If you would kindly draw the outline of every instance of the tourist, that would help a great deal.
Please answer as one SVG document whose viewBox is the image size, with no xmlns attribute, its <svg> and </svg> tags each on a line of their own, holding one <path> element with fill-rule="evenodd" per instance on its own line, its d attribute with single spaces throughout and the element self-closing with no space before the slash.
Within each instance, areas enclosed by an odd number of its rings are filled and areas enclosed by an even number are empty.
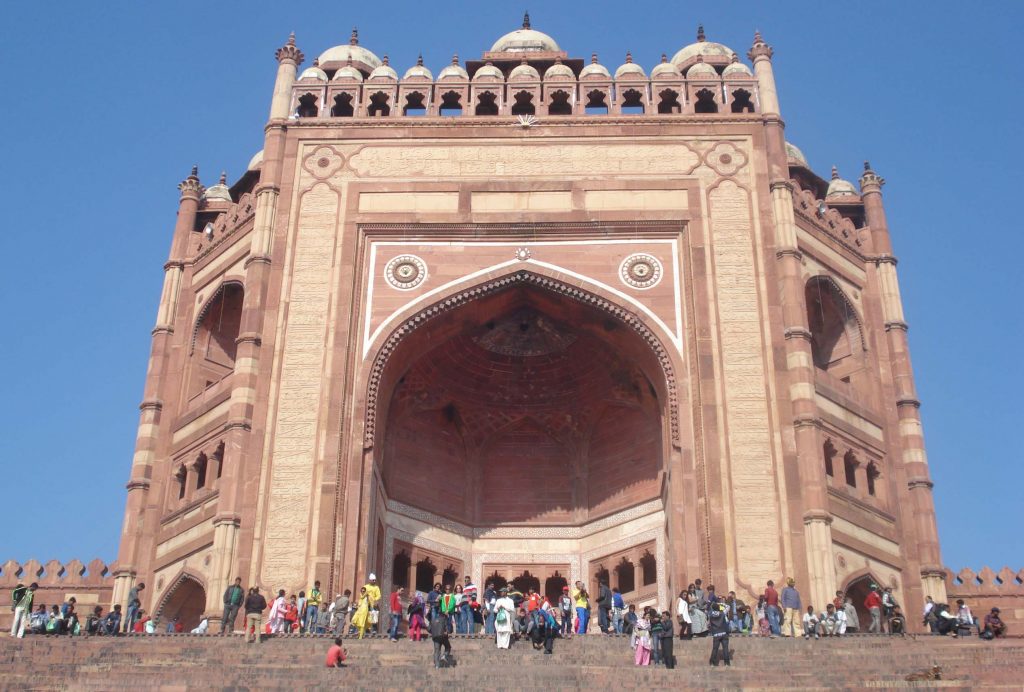
<svg viewBox="0 0 1024 692">
<path fill-rule="evenodd" d="M 462 634 L 470 634 L 472 631 L 472 617 L 471 594 L 467 593 L 465 586 L 460 586 L 457 591 L 458 601 L 457 610 L 458 632 Z M 467 584 L 472 587 L 474 597 L 476 588 L 471 582 L 468 576 L 466 578 Z"/>
<path fill-rule="evenodd" d="M 841 610 L 844 602 L 844 592 L 841 590 L 837 590 L 835 597 L 832 602 L 834 607 L 837 611 Z"/>
<path fill-rule="evenodd" d="M 442 616 L 433 618 L 430 623 L 429 629 L 433 645 L 433 662 L 435 668 L 441 668 L 443 662 L 447 662 L 451 654 L 451 647 L 449 634 L 450 630 L 450 618 Z M 442 648 L 445 650 L 442 655 Z"/>
<path fill-rule="evenodd" d="M 711 608 L 718 604 L 721 601 L 715 592 L 714 584 L 707 587 L 705 610 L 710 613 Z"/>
<path fill-rule="evenodd" d="M 598 609 L 598 625 L 601 632 L 608 633 L 611 628 L 611 613 L 613 596 L 606 579 L 599 581 L 598 596 L 596 601 Z"/>
<path fill-rule="evenodd" d="M 315 633 L 318 626 L 318 617 L 323 597 L 320 586 L 320 581 L 316 580 L 308 595 L 306 600 L 304 626 L 306 631 Z"/>
<path fill-rule="evenodd" d="M 871 623 L 869 626 L 868 632 L 872 634 L 877 634 L 881 632 L 881 613 L 882 599 L 877 585 L 872 584 L 869 592 L 864 602 L 864 606 L 869 612 L 871 616 Z"/>
<path fill-rule="evenodd" d="M 315 634 L 322 635 L 327 633 L 331 625 L 331 611 L 321 605 L 318 609 L 315 627 Z"/>
<path fill-rule="evenodd" d="M 692 637 L 691 624 L 691 620 L 689 612 L 689 606 L 688 591 L 682 590 L 677 598 L 676 609 L 677 621 L 680 628 L 679 637 L 682 641 Z"/>
<path fill-rule="evenodd" d="M 49 621 L 49 612 L 44 604 L 40 604 L 35 612 L 30 615 L 28 629 L 31 634 L 45 634 L 47 625 Z M 120 613 L 118 616 L 118 622 L 120 622 Z"/>
<path fill-rule="evenodd" d="M 497 592 L 494 586 L 493 582 L 486 582 L 483 598 L 484 614 L 484 633 L 492 636 L 495 632 L 494 626 L 495 608 L 495 604 L 497 600 Z"/>
<path fill-rule="evenodd" d="M 969 635 L 971 628 L 975 625 L 975 621 L 970 609 L 963 599 L 957 599 L 956 603 L 958 608 L 956 616 L 957 622 L 957 635 Z"/>
<path fill-rule="evenodd" d="M 731 666 L 731 662 L 729 650 L 729 629 L 724 613 L 720 607 L 714 607 L 709 614 L 709 626 L 713 642 L 711 654 L 709 661 L 710 665 L 717 667 L 719 662 L 719 654 L 721 650 L 721 659 L 727 666 Z"/>
<path fill-rule="evenodd" d="M 145 583 L 140 583 L 130 589 L 128 595 L 127 615 L 124 624 L 124 633 L 131 632 L 138 611 L 141 607 L 140 592 L 145 589 Z"/>
<path fill-rule="evenodd" d="M 846 635 L 848 624 L 847 615 L 844 607 L 842 606 L 838 608 L 835 608 L 836 618 L 836 635 Z"/>
<path fill-rule="evenodd" d="M 663 611 L 661 620 L 662 626 L 660 634 L 660 646 L 659 648 L 661 659 L 667 669 L 671 669 L 675 668 L 674 645 L 673 639 L 674 635 L 670 611 Z"/>
<path fill-rule="evenodd" d="M 472 600 L 474 596 L 478 596 L 478 588 L 472 581 L 471 576 L 466 576 L 464 579 L 463 591 L 464 597 L 468 600 Z"/>
<path fill-rule="evenodd" d="M 638 617 L 636 611 L 636 607 L 634 604 L 630 604 L 623 618 L 623 633 L 631 635 L 631 639 L 635 632 L 635 626 L 638 620 Z"/>
<path fill-rule="evenodd" d="M 296 597 L 293 593 L 285 604 L 284 615 L 283 632 L 290 634 L 296 632 L 300 626 L 300 611 Z"/>
<path fill-rule="evenodd" d="M 904 636 L 906 632 L 906 627 L 905 618 L 899 605 L 895 605 L 887 621 L 888 630 L 891 635 L 899 635 Z"/>
<path fill-rule="evenodd" d="M 893 591 L 892 587 L 886 587 L 881 595 L 882 597 L 883 622 L 887 624 L 894 611 L 894 608 L 898 605 L 893 595 Z"/>
<path fill-rule="evenodd" d="M 984 627 L 980 636 L 985 639 L 992 640 L 990 639 L 1005 637 L 1006 625 L 1001 619 L 1000 614 L 1000 609 L 994 606 L 984 619 Z"/>
<path fill-rule="evenodd" d="M 35 592 L 38 587 L 38 583 L 32 582 L 28 587 L 24 587 L 19 583 L 12 594 L 12 601 L 14 613 L 10 635 L 13 637 L 23 638 L 31 617 L 33 601 Z"/>
<path fill-rule="evenodd" d="M 449 632 L 454 631 L 454 618 L 458 600 L 453 590 L 451 585 L 444 585 L 444 592 L 439 599 L 439 616 L 447 620 L 448 624 Z"/>
<path fill-rule="evenodd" d="M 271 605 L 268 615 L 269 633 L 273 634 L 283 630 L 284 624 L 284 615 L 287 606 L 284 589 L 280 589 L 277 596 Z"/>
<path fill-rule="evenodd" d="M 305 621 L 305 617 L 307 606 L 307 599 L 305 591 L 303 590 L 299 592 L 296 604 L 296 610 L 297 610 L 295 623 L 299 632 L 304 631 Z M 292 630 L 291 622 L 288 624 L 290 633 Z"/>
<path fill-rule="evenodd" d="M 530 632 L 530 622 L 525 607 L 520 607 L 517 611 L 513 626 L 514 639 L 518 641 Z"/>
<path fill-rule="evenodd" d="M 797 636 L 798 629 L 801 615 L 801 602 L 799 593 L 795 587 L 795 579 L 790 577 L 787 581 L 787 586 L 783 588 L 780 598 L 780 602 L 783 612 L 782 636 L 791 637 Z"/>
<path fill-rule="evenodd" d="M 622 634 L 622 620 L 625 610 L 625 604 L 618 586 L 612 589 L 612 606 L 611 610 L 612 626 L 612 631 L 617 634 Z"/>
<path fill-rule="evenodd" d="M 12 613 L 16 610 L 19 600 L 21 599 L 28 587 L 26 587 L 20 580 L 16 585 L 12 592 L 10 609 Z"/>
<path fill-rule="evenodd" d="M 427 604 L 429 611 L 429 618 L 432 620 L 439 614 L 439 603 L 442 593 L 441 584 L 435 583 L 432 589 L 428 594 L 427 599 Z"/>
<path fill-rule="evenodd" d="M 102 611 L 102 607 L 97 605 L 94 608 L 92 613 L 87 618 L 85 628 L 87 634 L 92 635 L 98 635 L 102 634 L 102 622 L 103 618 Z"/>
<path fill-rule="evenodd" d="M 390 620 L 389 637 L 391 642 L 398 642 L 398 631 L 402 617 L 402 605 L 401 600 L 405 590 L 403 587 L 399 587 L 390 594 L 389 603 Z"/>
<path fill-rule="evenodd" d="M 690 605 L 691 630 L 694 637 L 707 637 L 709 631 L 708 620 L 709 620 L 707 611 L 703 608 L 699 607 L 695 599 Z"/>
<path fill-rule="evenodd" d="M 375 626 L 379 624 L 379 610 L 382 594 L 375 574 L 371 572 L 368 576 L 368 582 L 365 586 L 367 596 L 369 600 L 369 607 L 370 613 L 369 620 L 369 624 Z"/>
<path fill-rule="evenodd" d="M 408 628 L 409 638 L 413 641 L 421 641 L 424 624 L 425 601 L 422 592 L 416 591 L 412 600 L 408 608 L 409 623 Z"/>
<path fill-rule="evenodd" d="M 574 606 L 574 602 L 569 592 L 569 588 L 567 585 L 562 587 L 562 593 L 559 599 L 559 607 L 561 611 L 561 631 L 563 635 L 571 635 L 572 631 L 572 613 Z"/>
<path fill-rule="evenodd" d="M 694 583 L 693 596 L 693 601 L 698 608 L 706 611 L 706 606 L 707 604 L 705 591 L 703 590 L 701 578 L 697 578 Z"/>
<path fill-rule="evenodd" d="M 820 615 L 821 634 L 825 636 L 837 636 L 839 626 L 837 612 L 833 603 L 829 603 L 825 613 Z"/>
<path fill-rule="evenodd" d="M 61 614 L 64 625 L 63 632 L 70 635 L 75 634 L 74 630 L 79 624 L 76 608 L 77 600 L 73 595 L 61 607 Z"/>
<path fill-rule="evenodd" d="M 935 611 L 935 603 L 931 595 L 927 595 L 923 610 L 923 617 L 922 624 L 928 627 L 931 634 L 936 634 L 938 630 L 938 617 Z"/>
<path fill-rule="evenodd" d="M 223 635 L 229 631 L 233 631 L 234 624 L 238 611 L 242 604 L 245 598 L 245 593 L 242 585 L 242 581 L 241 577 L 237 577 L 232 585 L 228 586 L 223 595 L 223 611 L 220 630 L 220 634 Z"/>
<path fill-rule="evenodd" d="M 148 616 L 142 608 L 137 613 L 137 618 L 132 630 L 132 634 L 145 634 L 147 626 L 152 619 Z"/>
<path fill-rule="evenodd" d="M 366 585 L 360 588 L 355 612 L 352 617 L 352 625 L 358 632 L 359 639 L 364 638 L 365 632 L 371 627 L 371 619 L 370 598 L 367 592 Z"/>
<path fill-rule="evenodd" d="M 653 607 L 648 607 L 644 610 L 650 623 L 651 645 L 651 661 L 654 665 L 658 665 L 661 661 L 661 653 L 660 649 L 662 628 L 661 615 Z"/>
<path fill-rule="evenodd" d="M 635 651 L 634 661 L 637 666 L 645 666 L 650 665 L 652 643 L 650 630 L 651 624 L 648 618 L 648 612 L 646 611 L 638 617 L 634 626 L 633 635 L 633 643 Z"/>
<path fill-rule="evenodd" d="M 766 606 L 765 611 L 769 624 L 772 636 L 777 636 L 781 634 L 779 602 L 779 595 L 775 588 L 773 580 L 768 580 L 764 594 L 765 604 Z"/>
<path fill-rule="evenodd" d="M 495 621 L 496 643 L 497 648 L 502 649 L 510 649 L 511 637 L 513 630 L 513 621 L 515 617 L 515 607 L 514 602 L 508 595 L 508 589 L 504 588 L 499 591 L 499 596 L 495 603 Z"/>
<path fill-rule="evenodd" d="M 942 636 L 956 636 L 957 616 L 951 612 L 948 604 L 942 603 L 937 603 L 935 609 L 937 616 L 937 626 L 938 634 Z"/>
<path fill-rule="evenodd" d="M 469 595 L 469 614 L 467 618 L 468 628 L 466 633 L 471 635 L 476 634 L 478 624 L 482 629 L 484 622 L 483 617 L 482 604 L 478 602 L 476 593 Z"/>
<path fill-rule="evenodd" d="M 60 634 L 63 630 L 63 619 L 61 615 L 60 607 L 57 605 L 52 605 L 45 627 L 46 634 Z"/>
<path fill-rule="evenodd" d="M 104 623 L 104 629 L 106 634 L 112 636 L 117 635 L 120 630 L 122 616 L 121 611 L 121 604 L 115 604 L 112 611 L 106 616 Z"/>
<path fill-rule="evenodd" d="M 190 633 L 194 635 L 204 635 L 208 632 L 209 624 L 208 619 L 204 617 L 196 628 L 192 629 Z"/>
<path fill-rule="evenodd" d="M 258 642 L 262 641 L 261 635 L 262 619 L 262 613 L 267 607 L 267 603 L 265 597 L 260 594 L 258 587 L 253 587 L 249 588 L 249 592 L 244 602 L 245 616 L 245 634 L 247 643 Z M 252 638 L 249 637 L 251 632 Z"/>
<path fill-rule="evenodd" d="M 856 633 L 860 630 L 859 615 L 854 605 L 851 597 L 848 594 L 844 599 L 843 609 L 845 614 L 846 623 L 845 632 L 852 633 Z"/>
<path fill-rule="evenodd" d="M 802 620 L 803 626 L 803 637 L 809 640 L 812 636 L 815 640 L 819 638 L 819 626 L 820 622 L 818 616 L 815 615 L 813 607 L 809 605 L 806 612 L 803 616 Z M 784 636 L 786 636 L 784 631 Z"/>
<path fill-rule="evenodd" d="M 347 589 L 341 594 L 337 595 L 333 604 L 334 632 L 335 636 L 340 636 L 345 633 L 345 628 L 350 607 L 351 589 Z"/>
<path fill-rule="evenodd" d="M 753 620 L 749 608 L 741 602 L 741 604 L 738 609 L 738 614 L 739 632 L 743 634 L 750 634 L 753 630 Z"/>
<path fill-rule="evenodd" d="M 331 668 L 342 668 L 347 657 L 347 652 L 342 647 L 342 638 L 339 636 L 334 639 L 334 643 L 328 650 L 326 658 L 326 667 Z"/>
<path fill-rule="evenodd" d="M 589 622 L 590 608 L 590 599 L 585 587 L 581 582 L 577 582 L 577 588 L 573 595 L 574 602 L 577 618 L 577 625 L 575 630 L 577 634 L 586 634 Z"/>
<path fill-rule="evenodd" d="M 549 655 L 553 654 L 554 640 L 560 631 L 561 627 L 555 616 L 555 609 L 551 607 L 542 609 L 544 636 L 544 651 L 545 655 Z"/>
<path fill-rule="evenodd" d="M 726 598 L 723 602 L 726 608 L 726 616 L 728 620 L 731 633 L 737 633 L 741 630 L 740 613 L 740 609 L 744 606 L 743 602 L 737 599 L 734 591 L 729 591 Z"/>
</svg>

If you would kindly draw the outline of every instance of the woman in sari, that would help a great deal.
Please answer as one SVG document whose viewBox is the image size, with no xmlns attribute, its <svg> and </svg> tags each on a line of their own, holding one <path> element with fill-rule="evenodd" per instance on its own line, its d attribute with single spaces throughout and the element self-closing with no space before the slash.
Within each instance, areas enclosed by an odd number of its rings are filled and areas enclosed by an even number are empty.
<svg viewBox="0 0 1024 692">
<path fill-rule="evenodd" d="M 513 624 L 515 617 L 515 606 L 514 602 L 508 595 L 507 589 L 500 589 L 500 595 L 495 604 L 495 617 L 496 647 L 502 649 L 509 649 L 513 630 Z"/>
<path fill-rule="evenodd" d="M 275 634 L 284 631 L 284 618 L 286 609 L 285 594 L 285 589 L 280 589 L 278 595 L 271 607 L 268 618 L 268 625 L 271 633 Z"/>
<path fill-rule="evenodd" d="M 652 643 L 650 630 L 651 626 L 647 609 L 643 614 L 639 617 L 634 628 L 635 636 L 635 664 L 646 666 L 650 664 L 650 660 Z"/>
<path fill-rule="evenodd" d="M 696 602 L 690 604 L 691 629 L 692 635 L 696 637 L 706 637 L 708 634 L 708 620 L 706 611 L 698 606 Z"/>
<path fill-rule="evenodd" d="M 359 639 L 363 638 L 366 631 L 371 626 L 370 615 L 370 600 L 365 587 L 361 587 L 356 611 L 352 618 L 351 625 L 356 627 L 359 633 Z"/>
<path fill-rule="evenodd" d="M 409 636 L 412 641 L 421 641 L 422 631 L 424 623 L 424 610 L 425 606 L 423 593 L 416 591 L 413 600 L 409 607 Z"/>
</svg>

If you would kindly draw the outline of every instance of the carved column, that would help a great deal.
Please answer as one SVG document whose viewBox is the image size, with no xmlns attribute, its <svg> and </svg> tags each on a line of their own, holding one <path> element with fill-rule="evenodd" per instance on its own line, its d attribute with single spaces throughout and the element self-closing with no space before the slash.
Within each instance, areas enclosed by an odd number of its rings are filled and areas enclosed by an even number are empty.
<svg viewBox="0 0 1024 692">
<path fill-rule="evenodd" d="M 872 258 L 876 269 L 895 392 L 901 459 L 907 478 L 910 503 L 909 511 L 902 515 L 911 517 L 913 534 L 917 549 L 924 595 L 931 595 L 938 603 L 946 600 L 945 575 L 941 561 L 932 491 L 933 484 L 930 478 L 919 411 L 920 403 L 916 394 L 907 336 L 908 326 L 904 318 L 894 257 L 881 192 L 884 181 L 865 161 L 865 169 L 860 181 L 867 225 L 870 229 L 873 248 L 877 254 Z"/>
<path fill-rule="evenodd" d="M 829 601 L 836 588 L 835 572 L 832 561 L 831 517 L 828 510 L 827 488 L 820 460 L 821 454 L 810 331 L 808 327 L 801 264 L 802 255 L 798 247 L 792 184 L 789 180 L 783 129 L 771 63 L 772 51 L 758 32 L 748 56 L 752 60 L 761 98 L 761 107 L 766 119 L 766 134 L 771 180 L 771 198 L 776 237 L 776 257 L 780 286 L 790 398 L 794 416 L 793 425 L 803 507 L 804 541 L 809 582 L 807 595 L 811 604 L 820 607 Z"/>
<path fill-rule="evenodd" d="M 203 187 L 200 183 L 197 167 L 193 167 L 189 176 L 179 184 L 179 207 L 169 259 L 164 266 L 165 275 L 155 327 L 152 332 L 152 343 L 143 400 L 140 406 L 140 419 L 130 475 L 124 522 L 118 553 L 118 568 L 114 574 L 114 586 L 111 607 L 119 602 L 123 608 L 127 607 L 127 595 L 134 582 L 144 556 L 140 555 L 140 543 L 144 528 L 144 516 L 148 503 L 162 418 L 165 378 L 178 307 L 189 235 L 193 229 Z"/>
<path fill-rule="evenodd" d="M 291 33 L 286 45 L 276 51 L 276 57 L 279 63 L 269 116 L 271 120 L 288 118 L 291 106 L 292 88 L 296 77 L 297 67 L 304 61 L 304 55 L 296 46 L 294 33 Z"/>
</svg>

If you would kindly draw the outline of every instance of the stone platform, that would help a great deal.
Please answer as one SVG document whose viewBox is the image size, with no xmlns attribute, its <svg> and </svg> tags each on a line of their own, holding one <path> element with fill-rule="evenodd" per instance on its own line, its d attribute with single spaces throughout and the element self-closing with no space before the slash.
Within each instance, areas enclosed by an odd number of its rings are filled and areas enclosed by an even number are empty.
<svg viewBox="0 0 1024 692">
<path fill-rule="evenodd" d="M 527 644 L 516 644 L 511 651 L 498 651 L 490 639 L 452 637 L 457 668 L 436 671 L 431 668 L 431 643 L 402 640 L 394 644 L 382 638 L 348 639 L 349 667 L 330 671 L 323 666 L 329 637 L 289 636 L 247 646 L 240 636 L 151 635 L 110 638 L 28 636 L 22 640 L 0 637 L 0 687 L 5 690 L 200 690 L 300 689 L 338 687 L 365 690 L 558 690 L 745 689 L 752 688 L 782 690 L 891 688 L 1020 689 L 1024 680 L 1024 640 L 990 642 L 933 637 L 901 638 L 861 636 L 815 641 L 732 637 L 734 660 L 731 668 L 709 667 L 710 640 L 676 641 L 677 669 L 634 667 L 627 638 L 592 635 L 556 642 L 555 654 L 547 657 Z M 942 681 L 907 682 L 906 675 L 941 665 Z"/>
</svg>

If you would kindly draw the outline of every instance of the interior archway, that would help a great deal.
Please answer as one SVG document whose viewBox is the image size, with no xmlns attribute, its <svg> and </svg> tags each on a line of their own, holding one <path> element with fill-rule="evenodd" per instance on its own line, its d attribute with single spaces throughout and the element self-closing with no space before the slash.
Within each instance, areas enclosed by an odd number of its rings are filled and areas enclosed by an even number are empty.
<svg viewBox="0 0 1024 692">
<path fill-rule="evenodd" d="M 206 603 L 205 589 L 197 581 L 184 574 L 175 585 L 169 590 L 156 614 L 159 618 L 162 624 L 169 622 L 175 617 L 179 619 L 185 632 L 188 632 L 198 626 L 202 619 Z"/>
</svg>

